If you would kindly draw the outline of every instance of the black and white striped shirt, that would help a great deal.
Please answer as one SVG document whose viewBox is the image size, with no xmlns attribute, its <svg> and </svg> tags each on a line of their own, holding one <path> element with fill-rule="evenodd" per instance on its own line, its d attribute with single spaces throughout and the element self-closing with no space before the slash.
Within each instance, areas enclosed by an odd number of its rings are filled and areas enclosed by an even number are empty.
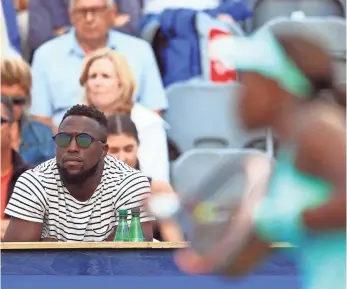
<svg viewBox="0 0 347 289">
<path fill-rule="evenodd" d="M 82 202 L 75 199 L 64 186 L 59 175 L 55 158 L 47 161 L 33 169 L 23 173 L 17 181 L 12 195 L 4 213 L 14 217 L 33 222 L 43 223 L 42 238 L 48 237 L 57 239 L 61 241 L 104 241 L 112 231 L 116 223 L 116 211 L 122 208 L 129 209 L 128 219 L 131 219 L 130 210 L 135 207 L 139 207 L 150 192 L 150 185 L 148 179 L 138 171 L 109 155 L 105 159 L 105 164 L 102 178 L 100 183 L 90 199 Z M 154 220 L 141 209 L 141 222 Z"/>
</svg>

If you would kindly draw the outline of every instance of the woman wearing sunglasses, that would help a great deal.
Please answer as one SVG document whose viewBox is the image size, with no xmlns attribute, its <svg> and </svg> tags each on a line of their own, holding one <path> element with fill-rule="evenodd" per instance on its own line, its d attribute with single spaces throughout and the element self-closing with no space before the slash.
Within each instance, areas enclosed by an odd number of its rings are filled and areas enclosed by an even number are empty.
<svg viewBox="0 0 347 289">
<path fill-rule="evenodd" d="M 125 58 L 118 52 L 108 49 L 102 49 L 91 53 L 85 61 L 83 70 L 80 79 L 80 83 L 85 89 L 85 95 L 84 102 L 92 106 L 105 113 L 106 116 L 122 113 L 131 116 L 139 132 L 140 145 L 138 155 L 141 166 L 141 171 L 148 176 L 156 180 L 169 181 L 169 167 L 167 141 L 165 123 L 160 116 L 137 103 L 134 103 L 134 93 L 136 93 L 136 83 L 130 67 Z"/>
<path fill-rule="evenodd" d="M 5 233 L 9 223 L 9 217 L 4 212 L 9 199 L 13 192 L 15 184 L 20 175 L 27 170 L 31 168 L 31 166 L 25 163 L 16 151 L 12 147 L 11 141 L 12 137 L 12 133 L 14 121 L 14 111 L 12 102 L 9 97 L 1 96 L 1 141 L 0 145 L 1 149 L 1 202 L 0 200 L 1 210 L 0 212 L 1 216 L 1 240 L 3 240 Z"/>
<path fill-rule="evenodd" d="M 115 115 L 111 115 L 108 119 L 108 135 L 107 142 L 109 146 L 109 149 L 108 153 L 118 159 L 124 162 L 130 166 L 140 170 L 140 164 L 138 158 L 138 151 L 140 142 L 137 129 L 134 123 L 131 119 L 129 115 L 123 114 L 117 114 Z M 183 237 L 178 227 L 173 221 L 159 223 L 159 227 L 154 227 L 153 237 L 160 241 L 183 241 Z M 174 193 L 173 189 L 169 183 L 163 181 L 153 180 L 149 177 L 149 180 L 151 184 L 151 190 L 152 194 L 165 192 L 166 193 Z"/>
<path fill-rule="evenodd" d="M 15 122 L 12 133 L 13 133 L 12 145 L 15 150 L 17 150 L 25 162 L 35 165 L 39 164 L 55 156 L 55 151 L 54 144 L 51 139 L 53 135 L 51 128 L 42 123 L 31 118 L 26 112 L 27 107 L 30 105 L 30 93 L 32 82 L 30 67 L 24 60 L 15 58 L 1 59 L 1 94 L 10 97 L 14 106 L 15 118 Z"/>
</svg>

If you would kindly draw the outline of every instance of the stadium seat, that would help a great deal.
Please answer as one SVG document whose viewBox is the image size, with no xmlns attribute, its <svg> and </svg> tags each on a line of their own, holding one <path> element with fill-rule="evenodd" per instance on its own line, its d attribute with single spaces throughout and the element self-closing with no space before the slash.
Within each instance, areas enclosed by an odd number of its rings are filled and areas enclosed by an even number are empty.
<svg viewBox="0 0 347 289">
<path fill-rule="evenodd" d="M 289 0 L 247 0 L 248 4 L 252 7 L 253 13 L 253 17 L 251 21 L 251 24 L 247 26 L 247 31 L 249 32 L 254 30 L 260 27 L 269 21 L 277 17 L 282 16 L 290 17 L 294 13 L 298 11 L 302 12 L 307 16 L 316 16 L 320 17 L 325 16 L 335 16 L 345 18 L 345 14 L 346 0 Z"/>
<path fill-rule="evenodd" d="M 257 155 L 272 159 L 264 152 L 254 149 L 194 149 L 186 152 L 175 161 L 172 167 L 172 184 L 176 191 L 183 193 L 195 190 L 204 180 L 209 179 L 213 173 L 217 172 L 219 168 L 223 165 L 223 161 L 233 164 L 230 169 L 230 176 L 233 176 L 233 172 L 238 173 L 243 172 L 244 166 L 245 158 L 250 156 Z"/>
<path fill-rule="evenodd" d="M 169 139 L 174 142 L 181 154 L 193 148 L 242 148 L 252 140 L 261 138 L 269 140 L 267 149 L 272 155 L 272 139 L 266 131 L 249 132 L 244 130 L 241 125 L 238 113 L 238 103 L 241 96 L 240 91 L 243 87 L 237 82 L 226 84 L 216 84 L 196 80 L 185 82 L 177 83 L 167 88 L 167 95 L 170 109 L 164 115 L 165 120 L 169 123 L 170 127 L 168 134 Z"/>
</svg>

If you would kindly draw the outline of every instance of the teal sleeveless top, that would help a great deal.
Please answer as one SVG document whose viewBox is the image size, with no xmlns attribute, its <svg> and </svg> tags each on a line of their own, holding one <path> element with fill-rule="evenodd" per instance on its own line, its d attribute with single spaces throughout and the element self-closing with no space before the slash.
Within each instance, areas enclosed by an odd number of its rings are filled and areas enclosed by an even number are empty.
<svg viewBox="0 0 347 289">
<path fill-rule="evenodd" d="M 307 229 L 301 222 L 301 214 L 304 210 L 322 205 L 327 201 L 332 192 L 332 188 L 329 184 L 318 178 L 310 176 L 298 171 L 295 167 L 291 153 L 287 153 L 282 151 L 279 155 L 279 159 L 276 165 L 273 177 L 270 183 L 269 194 L 261 203 L 258 207 L 255 213 L 255 224 L 257 233 L 260 237 L 269 242 L 289 242 L 298 248 L 291 250 L 298 265 L 302 283 L 302 288 L 307 289 L 346 289 L 346 230 L 314 232 Z"/>
</svg>

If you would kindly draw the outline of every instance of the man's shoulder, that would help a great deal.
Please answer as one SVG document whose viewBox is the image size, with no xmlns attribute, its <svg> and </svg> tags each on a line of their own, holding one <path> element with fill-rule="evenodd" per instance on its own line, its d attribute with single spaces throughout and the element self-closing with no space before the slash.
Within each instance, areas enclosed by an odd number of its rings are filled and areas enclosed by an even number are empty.
<svg viewBox="0 0 347 289">
<path fill-rule="evenodd" d="M 148 193 L 150 190 L 150 183 L 148 178 L 141 172 L 133 168 L 121 161 L 107 154 L 105 161 L 107 168 L 107 174 L 105 180 L 108 188 L 113 188 L 114 195 L 125 194 L 125 195 L 132 194 L 139 194 Z M 106 192 L 109 190 L 105 190 Z"/>
<path fill-rule="evenodd" d="M 71 42 L 71 36 L 69 32 L 66 33 L 66 34 L 56 37 L 44 43 L 40 46 L 39 46 L 35 52 L 35 56 L 38 57 L 49 57 L 49 59 L 56 59 L 56 56 L 67 51 L 69 43 Z"/>
<path fill-rule="evenodd" d="M 137 170 L 128 165 L 122 161 L 110 155 L 108 155 L 105 157 L 105 161 L 106 167 L 111 174 L 114 172 L 117 173 L 131 173 L 138 172 Z"/>
<path fill-rule="evenodd" d="M 135 48 L 138 52 L 139 48 L 146 49 L 150 49 L 150 46 L 148 42 L 142 39 L 117 31 L 113 30 L 111 30 L 109 36 L 110 34 L 112 45 L 114 45 L 116 49 L 118 45 L 122 45 L 122 41 L 124 44 L 125 48 Z M 129 45 L 132 45 L 129 47 L 125 47 Z"/>
<path fill-rule="evenodd" d="M 31 189 L 36 189 L 41 192 L 45 191 L 44 187 L 47 187 L 47 183 L 48 184 L 56 186 L 55 176 L 56 172 L 55 171 L 56 165 L 55 158 L 54 158 L 38 165 L 23 172 L 19 178 L 21 184 L 26 186 Z"/>
<path fill-rule="evenodd" d="M 31 170 L 30 171 L 31 174 L 39 180 L 53 179 L 56 173 L 57 166 L 56 165 L 56 158 L 52 158 L 38 165 Z"/>
<path fill-rule="evenodd" d="M 145 177 L 140 171 L 130 166 L 114 157 L 108 154 L 105 158 L 105 162 L 107 170 L 108 176 L 108 178 L 112 178 L 117 179 L 119 183 L 130 176 L 134 176 L 136 178 L 140 178 Z"/>
</svg>

